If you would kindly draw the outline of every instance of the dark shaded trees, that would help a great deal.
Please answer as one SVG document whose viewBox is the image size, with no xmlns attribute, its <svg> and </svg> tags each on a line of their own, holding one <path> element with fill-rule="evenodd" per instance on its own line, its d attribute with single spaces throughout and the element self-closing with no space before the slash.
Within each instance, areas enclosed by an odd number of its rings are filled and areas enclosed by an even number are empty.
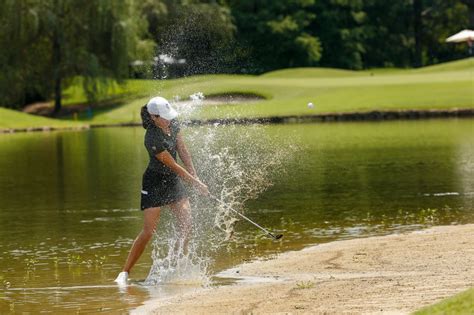
<svg viewBox="0 0 474 315">
<path fill-rule="evenodd" d="M 316 17 L 310 28 L 311 33 L 317 34 L 321 41 L 323 50 L 322 58 L 319 65 L 343 68 L 360 69 L 364 67 L 364 62 L 363 57 L 366 50 L 365 41 L 369 34 L 366 33 L 370 31 L 368 25 L 367 14 L 364 10 L 363 0 L 335 0 L 333 1 L 317 1 L 310 9 Z"/>
<path fill-rule="evenodd" d="M 141 13 L 148 23 L 149 36 L 158 43 L 156 55 L 164 54 L 175 59 L 186 59 L 186 64 L 182 65 L 181 75 L 189 75 L 203 73 L 230 72 L 236 70 L 231 66 L 234 64 L 235 48 L 234 36 L 236 31 L 230 9 L 223 3 L 219 1 L 185 1 L 163 0 L 158 1 L 148 0 L 139 4 Z M 157 66 L 167 67 L 163 64 Z"/>
<path fill-rule="evenodd" d="M 414 51 L 414 66 L 419 67 L 423 65 L 422 56 L 422 5 L 423 0 L 413 0 L 413 26 L 415 46 Z"/>
<path fill-rule="evenodd" d="M 474 0 L 400 0 L 396 1 L 362 0 L 126 0 L 0 0 L 0 97 L 2 106 L 19 107 L 32 102 L 54 98 L 56 113 L 61 107 L 62 92 L 76 77 L 80 77 L 89 102 L 96 102 L 111 81 L 120 82 L 129 76 L 129 64 L 134 59 L 143 60 L 146 67 L 159 55 L 165 54 L 176 59 L 185 59 L 180 76 L 204 73 L 260 73 L 285 67 L 319 66 L 358 69 L 377 67 L 407 67 L 427 65 L 468 56 L 466 46 L 446 44 L 445 38 L 465 28 L 474 27 Z"/>
<path fill-rule="evenodd" d="M 81 76 L 85 92 L 90 103 L 96 101 L 101 92 L 101 88 L 111 80 L 120 81 L 128 77 L 128 63 L 139 52 L 151 55 L 154 43 L 141 40 L 141 36 L 146 29 L 146 24 L 140 21 L 139 17 L 134 11 L 133 1 L 93 0 L 88 1 L 72 0 L 2 0 L 2 9 L 0 17 L 0 23 L 5 26 L 0 31 L 0 48 L 1 71 L 7 73 L 7 79 L 1 81 L 0 93 L 8 96 L 6 104 L 10 106 L 21 106 L 30 101 L 41 99 L 49 99 L 53 95 L 55 102 L 55 113 L 61 109 L 62 90 L 77 76 Z"/>
<path fill-rule="evenodd" d="M 422 21 L 423 25 L 422 36 L 422 65 L 434 64 L 445 61 L 468 57 L 467 45 L 457 44 L 450 44 L 445 42 L 446 38 L 464 29 L 468 28 L 469 24 L 469 13 L 468 6 L 457 0 L 424 0 L 423 4 Z"/>
<path fill-rule="evenodd" d="M 235 1 L 229 0 L 229 4 L 237 26 L 237 40 L 249 48 L 248 58 L 258 65 L 253 68 L 253 72 L 260 72 L 277 68 L 310 65 L 356 69 L 376 67 L 402 67 L 421 66 L 467 56 L 464 48 L 460 45 L 447 45 L 444 41 L 446 37 L 467 27 L 472 16 L 473 0 L 402 0 L 396 1 L 362 0 L 267 1 L 247 0 Z M 292 42 L 289 38 L 295 39 L 301 32 L 315 40 L 314 45 L 301 54 L 295 54 L 295 44 L 284 45 Z M 305 54 L 318 51 L 309 63 Z M 275 31 L 280 35 L 284 34 L 289 36 L 275 37 Z"/>
<path fill-rule="evenodd" d="M 230 0 L 229 5 L 236 22 L 237 30 L 237 40 L 241 48 L 245 53 L 238 62 L 249 72 L 263 72 L 279 68 L 317 65 L 322 53 L 321 44 L 318 37 L 309 32 L 309 26 L 316 17 L 309 9 L 316 2 L 312 0 L 297 0 L 283 1 L 261 0 Z"/>
<path fill-rule="evenodd" d="M 0 22 L 2 26 L 0 30 L 0 97 L 2 101 L 2 106 L 16 106 L 34 100 L 48 97 L 52 87 L 51 83 L 44 83 L 41 73 L 47 73 L 49 69 L 46 62 L 50 56 L 48 53 L 48 42 L 41 38 L 40 29 L 40 18 L 37 11 L 29 9 L 29 5 L 31 1 L 0 0 Z"/>
<path fill-rule="evenodd" d="M 461 0 L 463 4 L 464 4 L 467 6 L 469 18 L 469 29 L 474 29 L 474 1 L 472 0 Z"/>
</svg>

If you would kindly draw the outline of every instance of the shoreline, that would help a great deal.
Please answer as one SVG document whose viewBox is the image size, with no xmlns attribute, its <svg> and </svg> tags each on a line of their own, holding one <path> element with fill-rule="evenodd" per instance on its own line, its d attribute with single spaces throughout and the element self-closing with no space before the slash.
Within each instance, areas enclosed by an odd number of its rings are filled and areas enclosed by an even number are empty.
<svg viewBox="0 0 474 315">
<path fill-rule="evenodd" d="M 339 314 L 343 313 L 360 314 L 407 314 L 456 294 L 474 286 L 474 239 L 474 224 L 439 226 L 413 232 L 338 241 L 309 247 L 299 251 L 284 252 L 273 259 L 246 263 L 227 270 L 223 274 L 243 279 L 254 279 L 254 281 L 240 281 L 233 285 L 200 289 L 196 291 L 159 300 L 153 300 L 132 312 L 138 314 L 151 312 L 155 314 L 182 313 L 205 314 L 216 313 L 310 313 Z"/>
<path fill-rule="evenodd" d="M 186 124 L 193 126 L 216 124 L 228 125 L 231 124 L 239 124 L 243 125 L 250 124 L 284 124 L 288 123 L 335 122 L 372 121 L 414 120 L 427 119 L 466 118 L 470 118 L 474 117 L 474 108 L 466 108 L 462 109 L 454 108 L 455 109 L 437 110 L 397 110 L 358 112 L 327 113 L 308 115 L 299 115 L 279 116 L 248 118 L 238 118 L 208 119 L 204 120 L 194 119 L 189 120 Z M 62 127 L 52 127 L 48 126 L 36 127 L 12 128 L 0 128 L 0 133 L 33 132 L 41 131 L 82 130 L 95 128 L 118 127 L 132 127 L 141 126 L 141 123 L 131 122 L 125 122 L 123 123 L 85 124 L 80 126 Z"/>
</svg>

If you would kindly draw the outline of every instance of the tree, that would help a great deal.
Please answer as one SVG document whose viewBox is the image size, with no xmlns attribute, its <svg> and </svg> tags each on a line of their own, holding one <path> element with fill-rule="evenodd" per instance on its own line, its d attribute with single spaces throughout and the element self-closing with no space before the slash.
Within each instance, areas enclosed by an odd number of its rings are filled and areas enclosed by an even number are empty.
<svg viewBox="0 0 474 315">
<path fill-rule="evenodd" d="M 148 22 L 149 32 L 158 45 L 157 54 L 165 54 L 176 59 L 186 59 L 182 75 L 189 75 L 201 73 L 212 73 L 228 71 L 233 71 L 229 67 L 234 40 L 235 28 L 229 8 L 224 4 L 213 1 L 173 1 L 169 0 L 155 1 L 148 0 L 142 3 L 141 12 Z"/>
<path fill-rule="evenodd" d="M 432 64 L 455 59 L 463 58 L 468 56 L 468 52 L 465 45 L 458 45 L 448 44 L 445 42 L 446 38 L 468 27 L 470 14 L 468 6 L 460 1 L 456 0 L 425 0 L 424 9 L 422 14 L 424 29 L 422 41 L 423 49 L 423 65 Z"/>
<path fill-rule="evenodd" d="M 409 0 L 404 0 L 389 2 L 374 0 L 365 0 L 363 10 L 366 15 L 363 32 L 364 36 L 363 43 L 365 50 L 362 55 L 363 65 L 364 68 L 378 67 L 409 67 L 413 65 L 415 44 L 413 26 L 413 3 Z"/>
<path fill-rule="evenodd" d="M 445 38 L 474 24 L 474 0 L 407 0 L 391 1 L 369 0 L 288 0 L 284 1 L 266 0 L 65 0 L 0 0 L 0 97 L 3 105 L 20 107 L 33 101 L 55 99 L 55 111 L 60 111 L 62 91 L 77 78 L 81 78 L 89 102 L 93 103 L 100 97 L 110 82 L 121 82 L 129 76 L 129 64 L 132 59 L 151 60 L 153 56 L 165 54 L 178 59 L 185 59 L 187 63 L 180 65 L 183 75 L 224 72 L 260 73 L 280 68 L 306 66 L 320 66 L 358 69 L 374 67 L 404 67 L 419 66 L 441 62 L 467 56 L 465 46 L 445 44 Z"/>
<path fill-rule="evenodd" d="M 414 17 L 413 19 L 415 46 L 415 54 L 414 52 L 415 57 L 414 66 L 418 67 L 422 66 L 422 32 L 423 34 L 422 25 L 422 10 L 423 4 L 422 0 L 413 0 L 413 13 Z"/>
<path fill-rule="evenodd" d="M 469 29 L 474 29 L 474 1 L 472 0 L 462 0 L 462 4 L 463 3 L 467 6 L 468 10 L 469 18 Z"/>
<path fill-rule="evenodd" d="M 102 91 L 101 87 L 113 80 L 120 82 L 128 76 L 128 63 L 137 54 L 153 54 L 153 42 L 140 40 L 146 30 L 146 22 L 140 20 L 132 1 L 94 0 L 85 1 L 75 0 L 27 0 L 21 1 L 3 0 L 5 5 L 1 21 L 6 24 L 9 32 L 20 34 L 22 39 L 10 36 L 6 41 L 1 43 L 1 47 L 13 46 L 21 54 L 6 53 L 6 66 L 19 82 L 14 103 L 23 105 L 26 97 L 19 97 L 22 93 L 27 94 L 32 90 L 38 92 L 42 98 L 49 98 L 53 93 L 55 101 L 54 113 L 61 109 L 62 90 L 77 76 L 83 77 L 83 86 L 89 101 L 94 102 Z M 34 84 L 28 81 L 28 77 L 35 77 Z M 17 16 L 24 17 L 15 22 Z M 28 58 L 23 59 L 26 54 L 28 50 Z"/>
<path fill-rule="evenodd" d="M 259 73 L 279 68 L 302 66 L 312 66 L 317 65 L 322 53 L 321 45 L 318 37 L 309 31 L 308 27 L 315 18 L 314 14 L 307 9 L 316 2 L 312 0 L 296 0 L 282 1 L 260 0 L 230 0 L 229 5 L 236 22 L 238 32 L 237 39 L 245 52 L 242 62 L 252 72 Z M 253 63 L 245 62 L 252 59 Z"/>
<path fill-rule="evenodd" d="M 367 17 L 362 0 L 332 0 L 330 1 L 318 1 L 313 5 L 309 9 L 316 17 L 310 26 L 311 33 L 317 35 L 321 41 L 323 53 L 319 65 L 326 66 L 344 68 L 360 69 L 364 67 L 363 56 L 366 51 L 364 43 L 367 35 L 365 26 Z"/>
<path fill-rule="evenodd" d="M 331 0 L 318 2 L 309 9 L 317 16 L 311 27 L 311 32 L 319 37 L 322 43 L 323 55 L 319 64 L 326 66 L 357 69 L 375 67 L 403 67 L 420 66 L 459 58 L 465 55 L 459 46 L 445 44 L 445 38 L 454 33 L 466 27 L 468 16 L 466 5 L 457 0 L 410 0 L 390 1 L 368 0 Z"/>
<path fill-rule="evenodd" d="M 210 73 L 223 72 L 221 68 L 225 63 L 225 59 L 229 53 L 227 49 L 232 43 L 234 36 L 235 28 L 232 22 L 230 12 L 228 8 L 217 4 L 198 3 L 184 6 L 178 11 L 174 11 L 171 17 L 169 26 L 163 29 L 163 35 L 160 39 L 158 47 L 160 51 L 186 60 L 186 68 L 185 75 L 189 75 L 201 73 Z"/>
<path fill-rule="evenodd" d="M 45 82 L 41 74 L 47 72 L 48 44 L 41 38 L 38 12 L 29 8 L 33 5 L 37 5 L 37 1 L 28 1 L 0 0 L 0 22 L 2 26 L 0 30 L 0 95 L 2 102 L 2 106 L 15 107 L 19 105 L 32 100 L 43 99 L 48 95 L 51 90 L 51 86 Z"/>
<path fill-rule="evenodd" d="M 54 0 L 46 3 L 41 9 L 41 14 L 47 17 L 45 21 L 45 33 L 52 46 L 52 52 L 51 67 L 53 71 L 55 103 L 55 113 L 61 109 L 61 84 L 64 79 L 71 78 L 79 75 L 83 77 L 83 86 L 89 101 L 95 101 L 100 92 L 100 84 L 106 84 L 111 78 L 119 82 L 128 77 L 128 66 L 141 41 L 140 37 L 145 31 L 146 24 L 141 23 L 134 11 L 133 1 L 94 0 L 85 2 L 78 0 Z M 145 43 L 141 47 L 151 55 L 153 43 Z"/>
</svg>

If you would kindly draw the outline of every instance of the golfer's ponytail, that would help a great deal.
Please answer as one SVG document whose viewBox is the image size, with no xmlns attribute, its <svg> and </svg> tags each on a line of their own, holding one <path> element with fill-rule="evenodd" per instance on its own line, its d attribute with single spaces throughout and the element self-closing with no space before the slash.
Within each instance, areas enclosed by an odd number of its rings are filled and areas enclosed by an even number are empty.
<svg viewBox="0 0 474 315">
<path fill-rule="evenodd" d="M 143 128 L 147 129 L 155 125 L 147 109 L 146 105 L 145 105 L 141 108 L 141 112 L 142 124 Z"/>
</svg>

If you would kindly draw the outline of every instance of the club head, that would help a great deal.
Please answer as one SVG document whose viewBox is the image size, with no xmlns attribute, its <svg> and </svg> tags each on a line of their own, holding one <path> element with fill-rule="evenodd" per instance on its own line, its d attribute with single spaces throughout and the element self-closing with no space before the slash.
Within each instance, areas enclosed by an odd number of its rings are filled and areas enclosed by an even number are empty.
<svg viewBox="0 0 474 315">
<path fill-rule="evenodd" d="M 276 240 L 281 239 L 283 236 L 283 234 L 278 234 L 273 238 Z"/>
</svg>

